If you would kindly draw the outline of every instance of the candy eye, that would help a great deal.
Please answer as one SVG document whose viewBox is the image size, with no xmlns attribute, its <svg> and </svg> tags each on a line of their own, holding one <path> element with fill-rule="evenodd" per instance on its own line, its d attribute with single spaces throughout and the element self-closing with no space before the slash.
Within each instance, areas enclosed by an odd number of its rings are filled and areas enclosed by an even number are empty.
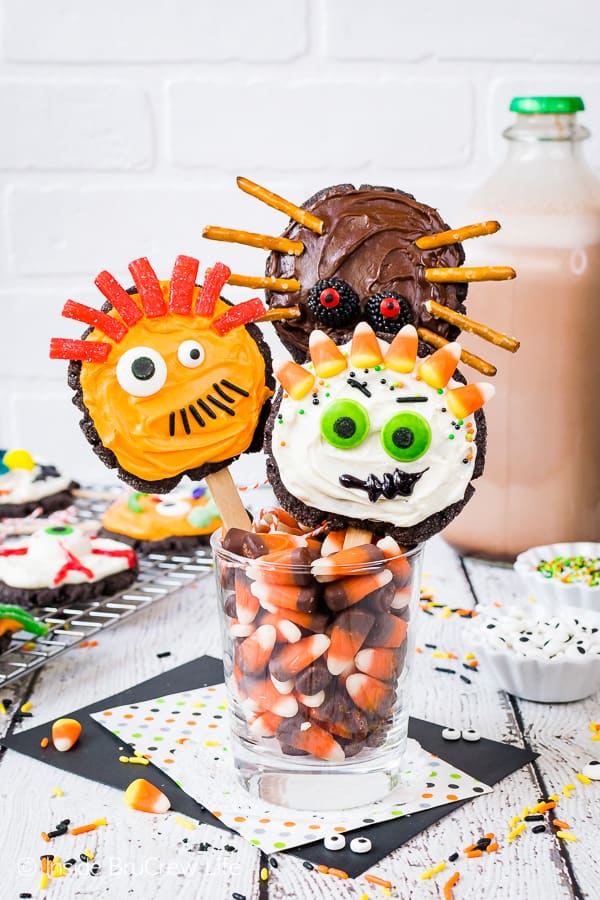
<svg viewBox="0 0 600 900">
<path fill-rule="evenodd" d="M 426 452 L 431 442 L 431 430 L 427 420 L 418 414 L 410 412 L 403 412 L 395 415 L 385 424 L 381 432 L 381 442 L 386 453 L 397 460 L 406 462 L 416 460 Z"/>
<path fill-rule="evenodd" d="M 413 317 L 410 305 L 406 298 L 396 292 L 382 292 L 372 295 L 367 301 L 365 307 L 365 317 L 367 321 L 376 332 L 397 333 L 405 324 L 413 324 Z"/>
<path fill-rule="evenodd" d="M 202 364 L 205 354 L 202 346 L 196 340 L 186 340 L 178 347 L 178 359 L 181 364 L 189 368 L 195 368 Z"/>
<path fill-rule="evenodd" d="M 73 533 L 73 528 L 69 526 L 63 525 L 65 526 L 52 526 L 45 529 L 44 532 L 46 534 L 57 537 L 64 537 L 68 535 Z"/>
<path fill-rule="evenodd" d="M 191 506 L 188 502 L 180 500 L 178 501 L 174 500 L 168 501 L 160 501 L 156 506 L 156 511 L 159 515 L 176 517 L 177 516 L 183 516 L 187 514 L 191 507 Z"/>
<path fill-rule="evenodd" d="M 341 399 L 332 403 L 321 417 L 320 427 L 323 438 L 334 447 L 345 449 L 356 447 L 364 440 L 368 433 L 370 425 L 368 415 L 364 408 L 356 401 L 348 399 Z"/>
<path fill-rule="evenodd" d="M 358 316 L 360 308 L 358 297 L 356 293 L 346 282 L 339 279 L 333 278 L 319 281 L 309 292 L 307 299 L 307 305 L 312 315 L 317 322 L 332 327 L 340 327 L 354 322 Z"/>
<path fill-rule="evenodd" d="M 125 391 L 133 396 L 144 397 L 154 394 L 164 385 L 167 375 L 167 366 L 161 354 L 149 347 L 142 346 L 129 349 L 119 359 L 116 369 L 116 374 L 118 382 Z"/>
</svg>

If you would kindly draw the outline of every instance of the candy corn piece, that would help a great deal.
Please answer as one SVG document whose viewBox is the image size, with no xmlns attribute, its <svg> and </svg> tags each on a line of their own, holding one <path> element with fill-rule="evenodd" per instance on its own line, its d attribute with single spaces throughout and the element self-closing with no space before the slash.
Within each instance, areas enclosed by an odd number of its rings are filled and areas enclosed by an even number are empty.
<svg viewBox="0 0 600 900">
<path fill-rule="evenodd" d="M 279 681 L 284 682 L 304 669 L 325 653 L 330 645 L 330 638 L 324 634 L 314 634 L 295 643 L 287 645 L 277 650 L 270 659 L 269 668 L 271 675 Z"/>
<path fill-rule="evenodd" d="M 377 571 L 376 563 L 384 560 L 384 551 L 372 543 L 353 547 L 333 553 L 326 557 L 319 557 L 312 564 L 312 573 L 319 582 L 329 582 L 344 577 L 357 574 L 367 566 L 372 574 Z"/>
<path fill-rule="evenodd" d="M 347 361 L 335 343 L 322 330 L 315 330 L 310 334 L 309 341 L 309 350 L 316 374 L 319 378 L 327 379 L 332 377 L 343 371 L 347 366 Z"/>
<path fill-rule="evenodd" d="M 312 708 L 317 708 L 321 706 L 325 700 L 325 691 L 321 690 L 315 694 L 309 695 L 298 693 L 296 695 L 298 702 L 307 707 Z"/>
<path fill-rule="evenodd" d="M 327 534 L 321 546 L 321 555 L 324 557 L 336 552 L 342 550 L 346 534 L 346 530 L 339 531 L 332 531 Z"/>
<path fill-rule="evenodd" d="M 390 681 L 395 677 L 397 669 L 398 659 L 398 654 L 396 650 L 392 648 L 386 648 L 379 647 L 375 648 L 369 648 L 360 650 L 355 657 L 355 666 L 363 673 L 369 675 L 382 681 Z"/>
<path fill-rule="evenodd" d="M 453 416 L 459 419 L 463 419 L 481 408 L 495 394 L 495 389 L 493 385 L 485 382 L 477 382 L 449 390 L 446 395 L 446 404 Z"/>
<path fill-rule="evenodd" d="M 230 620 L 229 629 L 231 636 L 235 638 L 245 638 L 251 635 L 255 631 L 257 627 L 254 623 L 242 624 L 236 619 L 234 618 Z"/>
<path fill-rule="evenodd" d="M 314 384 L 315 380 L 314 376 L 300 365 L 288 360 L 273 360 L 273 371 L 283 388 L 293 400 L 299 400 L 305 397 L 311 390 Z"/>
<path fill-rule="evenodd" d="M 306 570 L 316 556 L 308 547 L 302 547 L 294 547 L 269 553 L 257 559 L 256 563 L 247 568 L 247 574 L 251 578 L 265 583 L 304 586 L 310 584 L 312 579 L 310 572 Z"/>
<path fill-rule="evenodd" d="M 460 345 L 455 342 L 446 344 L 424 359 L 418 369 L 419 376 L 430 386 L 436 389 L 442 389 L 447 385 L 455 371 L 460 359 L 461 349 Z"/>
<path fill-rule="evenodd" d="M 277 613 L 263 612 L 260 618 L 260 624 L 267 624 L 271 625 L 275 628 L 277 635 L 277 641 L 283 643 L 294 643 L 300 640 L 302 636 L 302 632 L 298 626 L 286 617 L 284 613 Z"/>
<path fill-rule="evenodd" d="M 237 618 L 241 624 L 247 624 L 253 622 L 259 609 L 259 604 L 258 599 L 252 593 L 250 589 L 251 583 L 242 571 L 236 571 L 235 576 L 235 599 Z"/>
<path fill-rule="evenodd" d="M 373 624 L 374 616 L 363 610 L 352 608 L 341 613 L 336 617 L 331 634 L 331 643 L 327 655 L 327 665 L 329 672 L 333 675 L 338 675 L 344 671 L 353 660 L 363 643 Z"/>
<path fill-rule="evenodd" d="M 272 585 L 255 581 L 251 587 L 251 592 L 268 611 L 273 611 L 273 608 L 280 608 L 296 610 L 307 613 L 313 612 L 317 606 L 318 600 L 317 589 L 315 585 L 308 587 L 300 587 L 289 585 Z"/>
<path fill-rule="evenodd" d="M 251 733 L 255 738 L 268 737 L 274 736 L 279 725 L 283 720 L 282 716 L 278 716 L 271 712 L 262 712 L 257 715 L 249 725 L 249 729 Z"/>
<path fill-rule="evenodd" d="M 266 712 L 271 712 L 280 717 L 289 718 L 295 716 L 298 711 L 298 702 L 292 694 L 282 694 L 277 691 L 270 678 L 260 679 L 261 680 L 244 679 L 241 686 L 251 700 L 262 710 Z"/>
<path fill-rule="evenodd" d="M 354 331 L 352 339 L 350 354 L 351 365 L 358 368 L 370 368 L 383 363 L 383 358 L 378 340 L 372 328 L 365 322 L 359 322 Z"/>
<path fill-rule="evenodd" d="M 377 679 L 362 673 L 358 673 L 349 676 L 346 681 L 346 690 L 358 707 L 368 713 L 374 713 L 384 717 L 393 703 L 394 693 L 390 687 Z"/>
<path fill-rule="evenodd" d="M 395 337 L 385 354 L 385 366 L 393 371 L 400 373 L 408 373 L 412 372 L 416 361 L 418 350 L 418 337 L 416 329 L 409 324 L 402 327 Z"/>
<path fill-rule="evenodd" d="M 368 636 L 366 643 L 369 647 L 382 647 L 393 648 L 400 647 L 405 639 L 407 631 L 407 623 L 402 619 L 397 616 L 389 614 L 379 616 L 376 620 Z"/>
<path fill-rule="evenodd" d="M 69 718 L 62 718 L 55 721 L 52 726 L 52 739 L 55 749 L 61 752 L 68 751 L 75 745 L 79 738 L 82 730 L 82 726 L 77 720 Z"/>
<path fill-rule="evenodd" d="M 165 813 L 169 810 L 171 805 L 169 800 L 165 794 L 145 779 L 141 778 L 133 781 L 128 787 L 125 792 L 124 799 L 127 806 L 140 811 L 157 814 L 161 813 Z"/>
<path fill-rule="evenodd" d="M 280 615 L 302 628 L 315 632 L 322 633 L 325 629 L 330 617 L 322 613 L 309 613 L 289 608 L 279 609 L 273 606 L 273 615 Z"/>
<path fill-rule="evenodd" d="M 330 734 L 314 722 L 304 722 L 301 726 L 290 731 L 286 729 L 284 733 L 279 732 L 280 739 L 285 739 L 285 743 L 297 749 L 310 753 L 318 758 L 334 762 L 342 762 L 345 757 L 343 749 Z"/>
<path fill-rule="evenodd" d="M 410 580 L 411 574 L 410 562 L 402 555 L 402 549 L 390 535 L 387 536 L 378 541 L 376 546 L 381 550 L 386 561 L 386 567 L 392 571 L 395 583 L 399 586 L 403 586 Z"/>
<path fill-rule="evenodd" d="M 324 592 L 325 600 L 329 608 L 335 612 L 340 611 L 360 601 L 392 580 L 392 572 L 388 570 L 383 570 L 376 574 L 370 575 L 351 576 L 327 584 Z"/>
<path fill-rule="evenodd" d="M 243 673 L 255 675 L 262 673 L 265 669 L 270 658 L 276 641 L 276 630 L 272 625 L 266 624 L 260 626 L 248 637 L 238 645 L 236 653 L 236 661 Z"/>
</svg>

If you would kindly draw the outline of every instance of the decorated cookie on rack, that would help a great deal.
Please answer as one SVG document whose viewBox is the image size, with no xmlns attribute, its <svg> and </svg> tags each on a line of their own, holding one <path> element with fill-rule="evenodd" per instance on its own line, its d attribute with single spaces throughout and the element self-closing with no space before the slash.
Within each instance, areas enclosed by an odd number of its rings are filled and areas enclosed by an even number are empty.
<svg viewBox="0 0 600 900">
<path fill-rule="evenodd" d="M 55 466 L 43 463 L 35 459 L 28 450 L 20 449 L 0 450 L 0 518 L 18 518 L 27 516 L 40 507 L 45 514 L 65 508 L 73 502 L 72 490 L 78 487 L 77 483 L 67 476 L 62 475 Z"/>
<path fill-rule="evenodd" d="M 102 596 L 109 596 L 129 586 L 135 579 L 137 572 L 137 558 L 134 550 L 120 541 L 91 537 L 75 526 L 65 525 L 53 525 L 0 546 L 0 586 L 3 602 L 30 608 L 50 605 L 63 606 L 68 603 L 88 600 Z"/>
<path fill-rule="evenodd" d="M 0 604 L 0 654 L 10 647 L 13 635 L 23 632 L 28 635 L 43 636 L 48 633 L 48 626 L 35 618 L 29 613 L 20 607 L 15 605 L 7 604 Z"/>
<path fill-rule="evenodd" d="M 418 357 L 418 335 L 413 325 L 405 325 L 390 344 L 378 338 L 367 323 L 357 324 L 351 342 L 338 346 L 323 331 L 314 331 L 310 340 L 311 361 L 303 366 L 287 360 L 273 366 L 281 386 L 267 429 L 268 477 L 280 504 L 304 525 L 316 525 L 325 520 L 335 529 L 354 528 L 392 536 L 404 546 L 420 542 L 444 528 L 460 511 L 475 490 L 470 482 L 482 473 L 485 448 L 485 425 L 481 408 L 495 389 L 488 383 L 465 384 L 456 369 L 460 355 L 460 345 L 451 343 L 429 355 Z"/>
<path fill-rule="evenodd" d="M 209 543 L 210 536 L 222 523 L 219 512 L 206 486 L 198 485 L 186 488 L 179 487 L 168 495 L 160 495 L 134 492 L 110 505 L 102 516 L 102 528 L 100 536 L 118 539 L 143 552 L 161 552 L 186 550 Z"/>
<path fill-rule="evenodd" d="M 170 280 L 160 281 L 146 258 L 135 260 L 128 266 L 136 286 L 127 292 L 107 270 L 100 273 L 94 282 L 108 302 L 101 311 L 68 300 L 61 314 L 90 326 L 81 340 L 54 338 L 51 343 L 50 357 L 70 360 L 69 383 L 75 393 L 73 401 L 83 413 L 81 428 L 100 459 L 110 468 L 117 468 L 120 477 L 139 491 L 165 493 L 173 489 L 184 474 L 196 481 L 224 469 L 242 453 L 260 449 L 273 385 L 269 350 L 254 323 L 267 312 L 258 297 L 234 306 L 219 295 L 231 272 L 223 263 L 216 263 L 200 287 L 196 283 L 199 261 L 186 255 L 177 257 Z"/>
<path fill-rule="evenodd" d="M 357 322 L 365 321 L 378 333 L 393 337 L 406 323 L 417 327 L 420 339 L 435 349 L 456 338 L 462 329 L 515 353 L 520 342 L 466 316 L 464 304 L 469 282 L 512 279 L 516 273 L 509 266 L 465 267 L 462 241 L 496 232 L 501 226 L 492 220 L 450 230 L 437 211 L 407 193 L 388 187 L 341 185 L 328 187 L 298 206 L 245 178 L 236 179 L 240 189 L 290 216 L 291 222 L 280 237 L 212 226 L 203 229 L 205 238 L 238 242 L 271 251 L 264 279 L 235 274 L 235 283 L 265 288 L 271 311 L 298 307 L 300 315 L 275 323 L 280 339 L 298 363 L 307 358 L 310 335 L 315 328 L 323 331 L 340 344 L 348 341 Z M 462 350 L 462 361 L 488 376 L 496 374 L 496 367 L 471 353 Z"/>
</svg>

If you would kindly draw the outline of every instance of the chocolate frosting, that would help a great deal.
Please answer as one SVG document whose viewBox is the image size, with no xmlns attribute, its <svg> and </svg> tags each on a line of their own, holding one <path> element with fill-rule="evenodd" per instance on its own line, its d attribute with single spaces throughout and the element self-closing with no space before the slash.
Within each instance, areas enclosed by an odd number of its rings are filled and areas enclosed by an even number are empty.
<svg viewBox="0 0 600 900">
<path fill-rule="evenodd" d="M 424 307 L 424 302 L 429 299 L 464 313 L 465 284 L 430 284 L 424 278 L 424 268 L 461 265 L 465 260 L 462 245 L 456 244 L 432 250 L 421 250 L 413 243 L 418 237 L 449 229 L 436 210 L 417 201 L 410 194 L 388 187 L 339 185 L 323 189 L 302 205 L 324 221 L 324 235 L 318 235 L 296 222 L 291 222 L 283 235 L 304 244 L 304 252 L 298 257 L 273 251 L 267 259 L 266 274 L 284 278 L 296 278 L 301 284 L 300 291 L 286 294 L 267 292 L 268 304 L 273 308 L 299 305 L 302 311 L 302 318 L 274 324 L 279 336 L 296 361 L 301 362 L 307 357 L 310 331 L 319 327 L 340 344 L 350 338 L 355 321 L 338 330 L 316 322 L 306 304 L 309 291 L 320 280 L 334 277 L 346 281 L 356 292 L 360 300 L 361 315 L 369 297 L 376 293 L 393 291 L 407 298 L 414 316 L 414 325 L 426 327 L 451 340 L 457 336 L 459 330 L 431 316 Z"/>
</svg>

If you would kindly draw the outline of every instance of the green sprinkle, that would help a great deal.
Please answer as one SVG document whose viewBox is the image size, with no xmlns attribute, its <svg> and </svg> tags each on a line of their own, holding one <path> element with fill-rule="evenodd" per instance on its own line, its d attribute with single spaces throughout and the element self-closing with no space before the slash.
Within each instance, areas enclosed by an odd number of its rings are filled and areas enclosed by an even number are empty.
<svg viewBox="0 0 600 900">
<path fill-rule="evenodd" d="M 298 412 L 299 415 L 304 415 L 304 409 L 300 409 Z"/>
<path fill-rule="evenodd" d="M 381 365 L 376 365 L 374 368 L 375 371 L 377 372 L 381 371 L 382 368 Z"/>
<path fill-rule="evenodd" d="M 459 419 L 458 421 L 457 419 L 457 425 L 462 426 L 464 424 L 464 420 L 463 419 Z"/>
<path fill-rule="evenodd" d="M 140 492 L 135 492 L 130 494 L 127 501 L 127 505 L 130 510 L 135 513 L 143 513 L 143 508 L 139 501 L 139 497 L 148 496 Z"/>
<path fill-rule="evenodd" d="M 454 440 L 455 439 L 455 435 L 454 434 L 450 434 L 449 436 L 448 434 L 448 438 L 451 440 Z"/>
<path fill-rule="evenodd" d="M 274 842 L 273 846 L 278 849 L 284 849 L 287 845 L 283 842 Z M 258 843 L 258 841 L 253 841 L 253 843 Z"/>
<path fill-rule="evenodd" d="M 404 814 L 403 811 L 397 810 L 392 810 L 391 813 L 392 816 L 401 816 Z"/>
<path fill-rule="evenodd" d="M 440 389 L 442 388 L 438 389 L 437 388 L 437 393 L 441 395 L 442 394 L 444 393 L 444 389 Z"/>
</svg>

